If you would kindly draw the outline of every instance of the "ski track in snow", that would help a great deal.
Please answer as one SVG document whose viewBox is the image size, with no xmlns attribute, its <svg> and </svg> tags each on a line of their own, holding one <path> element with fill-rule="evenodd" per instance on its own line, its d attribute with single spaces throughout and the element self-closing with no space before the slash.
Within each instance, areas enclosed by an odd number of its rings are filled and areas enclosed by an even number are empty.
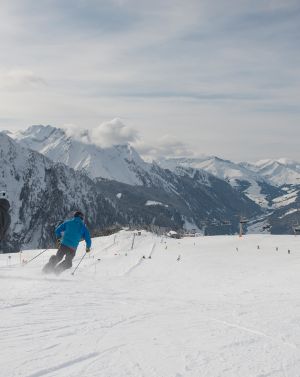
<svg viewBox="0 0 300 377">
<path fill-rule="evenodd" d="M 299 238 L 291 236 L 250 235 L 241 239 L 226 236 L 190 238 L 178 240 L 157 237 L 145 232 L 135 238 L 132 250 L 133 232 L 122 231 L 117 235 L 95 239 L 91 254 L 85 258 L 73 277 L 70 270 L 58 277 L 41 275 L 41 269 L 54 250 L 24 266 L 18 265 L 19 255 L 13 253 L 8 267 L 6 255 L 0 255 L 0 278 L 2 285 L 0 300 L 0 339 L 1 355 L 0 364 L 1 376 L 18 377 L 236 377 L 300 377 L 300 302 L 299 298 L 300 264 Z M 84 253 L 83 244 L 77 252 L 74 268 Z M 29 260 L 40 251 L 29 251 L 22 254 Z"/>
<path fill-rule="evenodd" d="M 40 377 L 55 371 L 66 368 L 77 363 L 80 363 L 87 360 L 95 357 L 99 355 L 98 353 L 92 353 L 84 356 L 82 356 L 76 359 L 74 359 L 58 365 L 57 366 L 45 369 L 42 370 L 29 375 L 26 377 Z"/>
<path fill-rule="evenodd" d="M 285 342 L 284 340 L 275 338 L 275 337 L 268 335 L 263 332 L 256 330 L 252 329 L 242 326 L 217 319 L 213 318 L 209 319 L 211 320 L 224 325 L 230 327 L 240 330 L 248 332 L 252 334 L 267 338 L 273 341 L 278 341 L 285 345 L 294 349 L 298 349 L 298 347 L 294 344 Z"/>
</svg>

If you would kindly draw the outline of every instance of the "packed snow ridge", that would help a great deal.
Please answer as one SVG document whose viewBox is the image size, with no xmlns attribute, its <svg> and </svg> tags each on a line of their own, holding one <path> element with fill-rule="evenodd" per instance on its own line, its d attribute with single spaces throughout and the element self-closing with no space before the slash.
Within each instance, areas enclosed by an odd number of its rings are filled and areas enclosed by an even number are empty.
<svg viewBox="0 0 300 377">
<path fill-rule="evenodd" d="M 41 275 L 42 266 L 55 251 L 50 249 L 27 265 L 21 263 L 39 254 L 40 250 L 24 251 L 20 254 L 0 255 L 1 299 L 1 375 L 13 377 L 65 376 L 156 377 L 240 377 L 283 376 L 298 377 L 300 368 L 299 305 L 299 240 L 291 236 L 254 235 L 240 238 L 236 236 L 194 237 L 177 240 L 154 235 L 143 231 L 140 236 L 126 230 L 115 235 L 94 239 L 92 252 L 83 261 L 73 277 L 68 270 L 58 277 Z M 81 245 L 74 260 L 74 267 L 83 255 L 85 245 Z"/>
</svg>

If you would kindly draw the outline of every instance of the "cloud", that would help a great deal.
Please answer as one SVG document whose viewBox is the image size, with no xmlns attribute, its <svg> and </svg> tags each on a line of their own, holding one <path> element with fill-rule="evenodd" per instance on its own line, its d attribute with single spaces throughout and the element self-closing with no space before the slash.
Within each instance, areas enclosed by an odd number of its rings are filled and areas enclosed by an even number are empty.
<svg viewBox="0 0 300 377">
<path fill-rule="evenodd" d="M 89 129 L 90 130 L 81 129 L 76 126 L 71 124 L 63 126 L 67 134 L 72 137 L 81 141 L 81 142 L 92 143 L 103 148 L 107 148 L 116 145 L 122 145 L 136 142 L 139 138 L 138 132 L 134 129 L 124 124 L 121 119 L 115 118 L 113 120 L 101 123 L 99 126 Z"/>
<path fill-rule="evenodd" d="M 88 144 L 94 144 L 102 148 L 108 148 L 114 145 L 118 145 L 131 144 L 147 161 L 151 161 L 161 157 L 191 157 L 195 156 L 195 153 L 189 145 L 170 135 L 165 135 L 161 137 L 152 144 L 148 143 L 141 138 L 137 130 L 124 124 L 120 118 L 116 118 L 110 121 L 104 122 L 98 126 L 93 128 L 87 129 L 78 128 L 78 126 L 71 124 L 62 125 L 68 136 Z"/>
<path fill-rule="evenodd" d="M 37 88 L 46 85 L 45 80 L 39 76 L 28 70 L 20 69 L 15 69 L 0 73 L 0 87 L 5 89 L 16 90 L 25 90 Z"/>
<path fill-rule="evenodd" d="M 150 154 L 156 155 L 164 151 L 174 155 L 184 152 L 185 145 L 193 145 L 194 150 L 238 159 L 267 157 L 275 153 L 297 158 L 298 148 L 290 148 L 291 140 L 281 144 L 281 150 L 263 147 L 258 135 L 266 133 L 274 141 L 281 141 L 280 129 L 290 129 L 296 140 L 300 136 L 299 119 L 300 97 L 299 42 L 300 0 L 235 0 L 214 2 L 207 0 L 187 0 L 183 3 L 179 0 L 76 0 L 46 0 L 42 2 L 31 0 L 2 0 L 1 4 L 0 27 L 1 56 L 0 73 L 0 93 L 0 127 L 25 127 L 29 124 L 47 123 L 60 125 L 66 123 L 82 124 L 91 130 L 97 122 L 118 117 L 139 125 L 138 129 L 146 142 L 157 147 L 151 151 L 146 145 L 139 145 Z M 104 145 L 128 139 L 132 141 L 136 136 L 127 130 L 127 138 L 123 135 L 126 129 L 98 127 L 95 138 Z M 158 145 L 158 135 L 172 135 L 178 139 L 167 145 Z M 11 67 L 16 67 L 21 69 L 11 71 Z"/>
<path fill-rule="evenodd" d="M 150 145 L 141 140 L 139 140 L 133 144 L 137 150 L 145 159 L 149 161 L 154 160 L 161 157 L 169 158 L 174 157 L 195 157 L 195 153 L 190 146 L 177 139 L 175 136 L 165 135 L 159 139 L 154 145 Z"/>
<path fill-rule="evenodd" d="M 90 135 L 94 143 L 103 147 L 109 147 L 113 145 L 118 145 L 122 144 L 131 143 L 138 139 L 138 132 L 132 128 L 125 125 L 118 117 L 112 120 L 101 124 L 97 127 L 90 130 Z"/>
<path fill-rule="evenodd" d="M 91 139 L 89 130 L 81 128 L 74 124 L 66 124 L 62 125 L 62 127 L 63 131 L 64 130 L 68 137 L 72 137 L 71 138 L 87 144 L 89 144 L 91 143 Z"/>
</svg>

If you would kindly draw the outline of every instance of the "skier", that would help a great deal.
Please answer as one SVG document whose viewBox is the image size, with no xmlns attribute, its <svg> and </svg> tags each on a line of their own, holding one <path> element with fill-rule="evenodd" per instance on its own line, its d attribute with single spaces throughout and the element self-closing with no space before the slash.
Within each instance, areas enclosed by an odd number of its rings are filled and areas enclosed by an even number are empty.
<svg viewBox="0 0 300 377">
<path fill-rule="evenodd" d="M 0 246 L 4 247 L 5 236 L 7 232 L 11 222 L 11 218 L 9 213 L 10 205 L 10 204 L 7 198 L 6 192 L 2 191 L 1 193 L 0 191 Z"/>
<path fill-rule="evenodd" d="M 43 267 L 43 272 L 48 273 L 53 272 L 58 275 L 63 271 L 72 267 L 72 261 L 76 253 L 76 250 L 81 239 L 83 238 L 86 243 L 86 253 L 90 252 L 91 245 L 91 241 L 90 234 L 84 222 L 84 216 L 82 212 L 76 211 L 72 219 L 67 220 L 55 229 L 55 233 L 57 240 L 58 251 L 57 251 L 56 255 L 51 256 L 48 263 Z M 65 258 L 62 262 L 62 260 L 65 256 Z"/>
</svg>

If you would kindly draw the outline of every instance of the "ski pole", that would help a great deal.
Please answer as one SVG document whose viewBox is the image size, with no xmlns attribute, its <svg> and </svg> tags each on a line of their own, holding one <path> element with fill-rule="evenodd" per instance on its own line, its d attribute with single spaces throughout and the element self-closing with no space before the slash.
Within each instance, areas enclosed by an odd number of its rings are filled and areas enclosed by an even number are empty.
<svg viewBox="0 0 300 377">
<path fill-rule="evenodd" d="M 27 260 L 26 265 L 35 259 L 48 250 L 50 249 L 46 249 L 44 250 L 34 257 L 28 261 Z"/>
<path fill-rule="evenodd" d="M 78 264 L 74 270 L 71 274 L 72 275 L 74 275 L 76 270 L 77 270 L 82 261 L 87 254 L 88 253 L 85 253 L 80 260 Z"/>
</svg>

